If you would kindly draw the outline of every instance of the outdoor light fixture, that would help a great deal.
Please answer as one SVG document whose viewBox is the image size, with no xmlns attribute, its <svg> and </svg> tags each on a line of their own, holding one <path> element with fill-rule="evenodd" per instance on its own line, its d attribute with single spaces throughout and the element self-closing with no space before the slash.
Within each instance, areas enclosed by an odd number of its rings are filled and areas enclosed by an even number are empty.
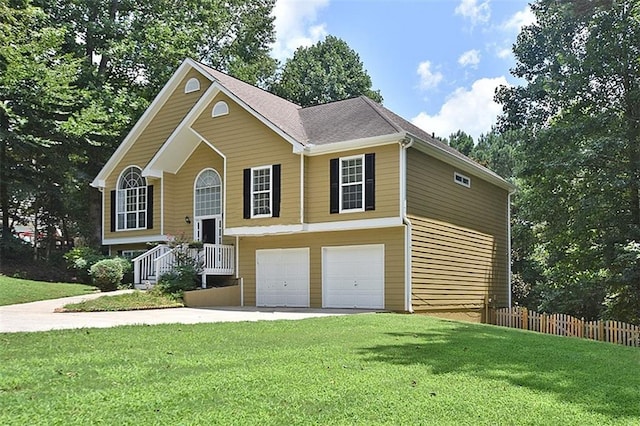
<svg viewBox="0 0 640 426">
<path fill-rule="evenodd" d="M 191 220 L 189 216 L 185 216 L 185 222 L 188 224 L 192 223 L 191 222 Z"/>
</svg>

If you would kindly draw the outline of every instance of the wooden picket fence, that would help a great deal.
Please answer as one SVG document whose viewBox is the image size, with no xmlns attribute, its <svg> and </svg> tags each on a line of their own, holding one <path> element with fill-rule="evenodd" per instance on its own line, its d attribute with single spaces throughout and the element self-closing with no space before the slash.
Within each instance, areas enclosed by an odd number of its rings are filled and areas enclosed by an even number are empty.
<svg viewBox="0 0 640 426">
<path fill-rule="evenodd" d="M 529 330 L 549 334 L 564 336 L 584 338 L 636 347 L 640 347 L 640 326 L 630 324 L 618 321 L 601 320 L 595 321 L 587 321 L 564 314 L 547 314 L 535 312 L 522 307 L 496 309 L 492 316 L 492 323 L 499 326 Z"/>
</svg>

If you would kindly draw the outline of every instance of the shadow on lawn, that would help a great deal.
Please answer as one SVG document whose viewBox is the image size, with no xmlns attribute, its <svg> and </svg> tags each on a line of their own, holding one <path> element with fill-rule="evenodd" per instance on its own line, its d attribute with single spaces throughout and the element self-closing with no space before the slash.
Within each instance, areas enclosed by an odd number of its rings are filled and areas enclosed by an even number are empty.
<svg viewBox="0 0 640 426">
<path fill-rule="evenodd" d="M 640 417 L 640 381 L 636 371 L 640 363 L 640 352 L 623 357 L 626 361 L 617 360 L 621 355 L 619 351 L 627 349 L 580 339 L 571 339 L 570 343 L 564 338 L 531 333 L 514 333 L 507 329 L 469 324 L 458 324 L 451 322 L 449 327 L 430 332 L 385 333 L 394 343 L 362 349 L 362 353 L 369 360 L 404 365 L 423 365 L 430 368 L 433 374 L 463 373 L 483 378 L 508 382 L 513 385 L 553 394 L 561 401 L 582 406 L 589 411 L 617 418 Z"/>
</svg>

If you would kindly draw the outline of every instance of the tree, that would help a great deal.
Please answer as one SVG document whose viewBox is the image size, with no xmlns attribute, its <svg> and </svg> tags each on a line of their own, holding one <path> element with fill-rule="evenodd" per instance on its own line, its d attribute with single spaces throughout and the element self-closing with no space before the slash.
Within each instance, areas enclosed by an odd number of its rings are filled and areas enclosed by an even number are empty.
<svg viewBox="0 0 640 426">
<path fill-rule="evenodd" d="M 637 3 L 630 1 L 573 1 L 539 0 L 531 6 L 537 19 L 536 23 L 523 29 L 514 47 L 517 63 L 512 74 L 528 82 L 525 86 L 502 88 L 496 96 L 505 109 L 501 124 L 506 128 L 524 129 L 531 136 L 522 147 L 522 157 L 525 161 L 520 176 L 523 190 L 522 208 L 535 230 L 535 249 L 544 265 L 543 282 L 539 287 L 540 303 L 543 308 L 589 317 L 605 316 L 640 323 L 640 282 L 637 278 L 640 265 L 628 251 L 640 238 L 640 25 Z"/>
<path fill-rule="evenodd" d="M 463 154 L 468 156 L 474 148 L 474 142 L 472 137 L 461 130 L 459 130 L 450 135 L 448 140 L 448 144 Z"/>
<path fill-rule="evenodd" d="M 334 36 L 328 36 L 323 40 L 310 47 L 299 47 L 291 58 L 287 60 L 277 81 L 271 85 L 270 90 L 277 95 L 296 103 L 304 107 L 317 105 L 364 95 L 377 102 L 383 102 L 379 90 L 372 90 L 371 78 L 363 67 L 358 54 L 348 46 L 346 42 Z"/>
<path fill-rule="evenodd" d="M 75 150 L 75 141 L 67 127 L 70 120 L 79 113 L 84 93 L 74 85 L 80 70 L 79 62 L 70 55 L 61 54 L 60 49 L 64 40 L 64 30 L 54 28 L 46 15 L 27 1 L 8 2 L 4 0 L 0 2 L 0 154 L 0 208 L 2 215 L 2 237 L 5 243 L 12 237 L 12 225 L 23 220 L 26 212 L 35 213 L 36 218 L 42 207 L 48 213 L 41 216 L 49 230 L 50 240 L 58 218 L 65 215 L 63 188 L 70 168 L 69 154 Z"/>
<path fill-rule="evenodd" d="M 70 202 L 80 207 L 74 221 L 93 246 L 99 244 L 101 233 L 101 198 L 98 191 L 88 187 L 91 181 L 123 138 L 185 57 L 191 57 L 251 83 L 263 83 L 275 72 L 276 61 L 269 57 L 269 46 L 274 40 L 273 17 L 271 12 L 276 0 L 188 0 L 177 2 L 170 0 L 34 0 L 64 32 L 63 52 L 82 61 L 77 86 L 85 91 L 82 113 L 75 118 L 70 130 L 81 143 L 74 152 L 78 173 L 69 177 L 69 184 L 77 189 L 69 192 Z"/>
</svg>

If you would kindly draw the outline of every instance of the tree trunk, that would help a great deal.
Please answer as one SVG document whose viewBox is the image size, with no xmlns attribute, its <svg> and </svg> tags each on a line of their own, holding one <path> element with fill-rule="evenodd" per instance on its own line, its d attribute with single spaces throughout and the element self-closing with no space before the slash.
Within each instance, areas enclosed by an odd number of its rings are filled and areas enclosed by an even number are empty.
<svg viewBox="0 0 640 426">
<path fill-rule="evenodd" d="M 90 247 L 99 247 L 102 243 L 102 193 L 99 191 L 92 188 L 89 191 L 88 220 L 90 225 L 91 232 L 88 236 L 89 240 L 87 242 Z"/>
<path fill-rule="evenodd" d="M 10 228 L 9 201 L 8 184 L 7 179 L 8 175 L 7 170 L 7 143 L 5 138 L 0 139 L 0 210 L 2 214 L 2 239 L 8 239 L 11 233 Z"/>
</svg>

